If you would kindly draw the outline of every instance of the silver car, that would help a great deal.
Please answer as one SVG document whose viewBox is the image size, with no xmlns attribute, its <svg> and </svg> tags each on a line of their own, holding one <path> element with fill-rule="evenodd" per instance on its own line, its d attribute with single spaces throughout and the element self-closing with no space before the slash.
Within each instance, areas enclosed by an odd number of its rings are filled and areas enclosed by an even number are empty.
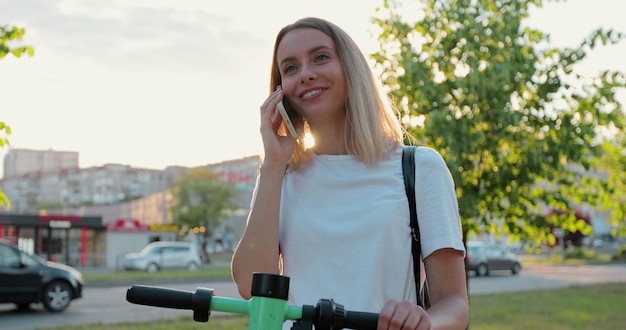
<svg viewBox="0 0 626 330">
<path fill-rule="evenodd" d="M 522 267 L 521 257 L 497 245 L 487 242 L 471 241 L 467 243 L 467 257 L 468 270 L 473 271 L 478 276 L 488 276 L 490 272 L 500 270 L 509 271 L 513 274 L 518 274 Z"/>
<path fill-rule="evenodd" d="M 126 254 L 123 266 L 125 270 L 136 270 L 152 272 L 167 269 L 178 269 L 197 270 L 202 263 L 196 244 L 189 242 L 167 241 L 151 242 L 139 252 Z"/>
</svg>

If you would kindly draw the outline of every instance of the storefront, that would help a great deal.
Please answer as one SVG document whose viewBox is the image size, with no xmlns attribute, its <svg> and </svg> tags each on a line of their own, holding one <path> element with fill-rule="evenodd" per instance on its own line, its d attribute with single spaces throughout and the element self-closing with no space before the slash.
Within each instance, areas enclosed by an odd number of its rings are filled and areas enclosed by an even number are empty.
<svg viewBox="0 0 626 330">
<path fill-rule="evenodd" d="M 76 267 L 99 266 L 104 263 L 104 254 L 106 250 L 105 233 L 105 228 L 102 223 L 102 217 L 94 216 L 48 215 L 16 215 L 0 214 L 0 237 L 17 243 L 21 249 L 46 259 Z"/>
</svg>

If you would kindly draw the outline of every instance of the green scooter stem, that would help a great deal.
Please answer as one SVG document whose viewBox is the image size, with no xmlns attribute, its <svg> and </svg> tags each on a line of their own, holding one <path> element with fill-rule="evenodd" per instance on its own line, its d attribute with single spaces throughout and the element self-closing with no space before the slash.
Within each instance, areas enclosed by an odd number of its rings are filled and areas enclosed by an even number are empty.
<svg viewBox="0 0 626 330">
<path fill-rule="evenodd" d="M 293 320 L 302 318 L 302 308 L 295 306 L 288 306 L 287 303 L 289 287 L 289 278 L 275 274 L 261 273 L 254 273 L 251 290 L 251 299 L 247 300 L 231 299 L 212 296 L 210 299 L 210 309 L 214 311 L 221 311 L 233 313 L 247 314 L 249 317 L 249 330 L 253 330 L 282 329 L 282 324 L 289 319 Z M 208 321 L 208 314 L 206 318 Z"/>
<path fill-rule="evenodd" d="M 250 325 L 249 330 L 264 329 L 281 329 L 283 323 L 286 319 L 288 310 L 287 303 L 289 288 L 289 278 L 275 274 L 261 273 L 254 273 L 252 282 L 249 317 L 250 317 Z M 300 318 L 302 314 L 301 307 L 299 313 L 295 318 Z M 253 324 L 258 325 L 254 329 Z"/>
<path fill-rule="evenodd" d="M 253 297 L 249 300 L 234 299 L 214 296 L 211 300 L 211 310 L 213 311 L 249 315 L 249 330 L 270 329 L 281 329 L 284 321 L 289 320 L 296 320 L 302 318 L 302 307 L 294 306 L 288 306 L 285 300 L 273 298 L 261 297 Z"/>
</svg>

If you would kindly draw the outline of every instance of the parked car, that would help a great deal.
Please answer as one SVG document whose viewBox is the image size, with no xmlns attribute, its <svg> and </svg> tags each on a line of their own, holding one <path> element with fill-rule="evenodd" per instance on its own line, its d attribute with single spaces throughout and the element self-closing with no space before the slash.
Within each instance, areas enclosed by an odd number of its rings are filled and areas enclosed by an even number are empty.
<svg viewBox="0 0 626 330">
<path fill-rule="evenodd" d="M 0 303 L 14 303 L 21 309 L 28 309 L 32 303 L 41 303 L 48 312 L 61 312 L 69 306 L 71 301 L 82 297 L 83 279 L 81 272 L 71 267 L 53 262 L 49 262 L 37 256 L 24 252 L 14 243 L 5 239 L 0 239 Z"/>
<path fill-rule="evenodd" d="M 491 271 L 504 270 L 509 270 L 513 274 L 518 274 L 522 267 L 521 258 L 517 255 L 500 246 L 486 242 L 471 241 L 467 243 L 467 256 L 468 270 L 475 272 L 476 276 L 488 276 Z"/>
<path fill-rule="evenodd" d="M 139 253 L 130 253 L 126 255 L 123 266 L 125 270 L 136 270 L 152 272 L 168 269 L 178 269 L 197 270 L 202 263 L 196 244 L 189 242 L 167 241 L 158 241 L 147 244 Z"/>
</svg>

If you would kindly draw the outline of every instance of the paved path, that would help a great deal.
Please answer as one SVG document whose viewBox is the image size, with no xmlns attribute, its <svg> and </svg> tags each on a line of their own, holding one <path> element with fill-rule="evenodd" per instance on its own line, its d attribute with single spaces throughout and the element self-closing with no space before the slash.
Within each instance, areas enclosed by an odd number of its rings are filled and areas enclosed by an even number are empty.
<svg viewBox="0 0 626 330">
<path fill-rule="evenodd" d="M 622 282 L 626 283 L 626 264 L 609 264 L 607 265 L 582 265 L 578 266 L 560 265 L 532 265 L 524 268 L 519 276 L 510 276 L 508 272 L 494 273 L 493 276 L 485 277 L 470 277 L 469 286 L 469 290 L 470 294 L 486 294 L 502 292 L 509 292 L 561 288 L 570 286 L 603 283 Z"/>
</svg>

